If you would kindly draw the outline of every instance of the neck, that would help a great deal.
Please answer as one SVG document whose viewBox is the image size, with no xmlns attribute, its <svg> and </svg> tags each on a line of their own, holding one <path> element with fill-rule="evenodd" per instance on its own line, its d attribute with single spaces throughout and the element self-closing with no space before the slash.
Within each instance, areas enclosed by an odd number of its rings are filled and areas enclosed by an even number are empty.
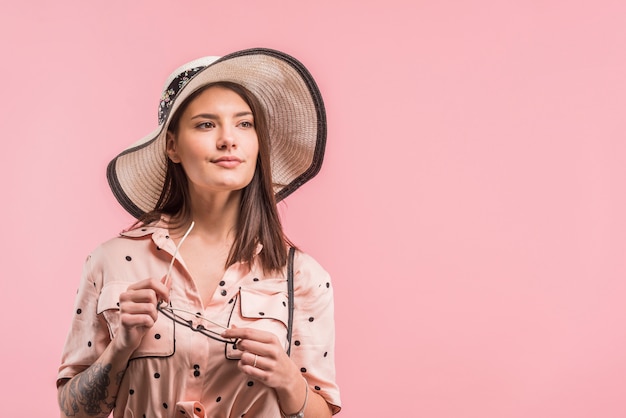
<svg viewBox="0 0 626 418">
<path fill-rule="evenodd" d="M 182 237 L 192 220 L 195 224 L 190 235 L 200 236 L 203 239 L 217 243 L 232 242 L 234 239 L 239 211 L 241 195 L 240 191 L 220 193 L 208 195 L 191 194 L 191 217 L 188 224 L 182 227 L 180 231 L 177 231 Z"/>
</svg>

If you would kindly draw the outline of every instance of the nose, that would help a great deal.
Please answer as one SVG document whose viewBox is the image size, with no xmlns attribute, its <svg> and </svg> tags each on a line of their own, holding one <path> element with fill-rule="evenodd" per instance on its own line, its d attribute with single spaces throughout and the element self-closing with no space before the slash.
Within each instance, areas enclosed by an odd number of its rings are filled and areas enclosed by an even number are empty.
<svg viewBox="0 0 626 418">
<path fill-rule="evenodd" d="M 228 126 L 221 127 L 220 133 L 216 145 L 218 149 L 223 150 L 229 150 L 236 147 L 236 143 L 233 128 Z"/>
</svg>

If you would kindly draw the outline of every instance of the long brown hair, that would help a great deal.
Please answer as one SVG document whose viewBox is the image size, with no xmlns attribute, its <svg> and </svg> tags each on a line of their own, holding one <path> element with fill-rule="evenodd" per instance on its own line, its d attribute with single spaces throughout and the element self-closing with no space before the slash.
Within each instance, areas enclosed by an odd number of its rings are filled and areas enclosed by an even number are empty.
<svg viewBox="0 0 626 418">
<path fill-rule="evenodd" d="M 231 90 L 240 96 L 250 108 L 253 114 L 255 130 L 258 138 L 259 150 L 254 174 L 252 180 L 242 191 L 234 241 L 226 263 L 227 267 L 239 261 L 252 263 L 255 257 L 257 245 L 260 244 L 264 247 L 258 255 L 261 267 L 266 272 L 278 270 L 285 266 L 287 258 L 286 245 L 294 245 L 284 234 L 276 205 L 272 182 L 270 158 L 270 141 L 267 117 L 257 98 L 246 88 L 236 83 L 221 81 L 204 86 L 189 96 L 180 106 L 172 117 L 167 130 L 173 133 L 177 132 L 180 119 L 185 110 L 194 99 L 208 88 L 218 86 Z M 173 162 L 167 157 L 167 171 L 163 190 L 154 210 L 139 218 L 140 223 L 147 224 L 157 221 L 164 215 L 170 215 L 170 227 L 180 227 L 191 222 L 191 208 L 187 177 L 181 164 Z"/>
</svg>

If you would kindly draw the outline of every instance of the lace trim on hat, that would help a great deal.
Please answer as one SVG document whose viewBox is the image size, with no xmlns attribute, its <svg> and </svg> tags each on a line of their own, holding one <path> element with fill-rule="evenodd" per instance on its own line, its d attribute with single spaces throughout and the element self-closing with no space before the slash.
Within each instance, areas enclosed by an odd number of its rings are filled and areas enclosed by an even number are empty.
<svg viewBox="0 0 626 418">
<path fill-rule="evenodd" d="M 167 118 L 170 109 L 177 95 L 188 82 L 200 71 L 207 67 L 203 66 L 199 66 L 187 70 L 177 75 L 167 88 L 164 91 L 161 98 L 158 113 L 158 121 L 159 125 L 163 124 Z"/>
</svg>

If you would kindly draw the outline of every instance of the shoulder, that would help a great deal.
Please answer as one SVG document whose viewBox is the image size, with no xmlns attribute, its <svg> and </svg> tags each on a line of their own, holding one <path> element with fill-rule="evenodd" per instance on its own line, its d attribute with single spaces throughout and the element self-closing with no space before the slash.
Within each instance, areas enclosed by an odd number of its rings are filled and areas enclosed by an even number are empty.
<svg viewBox="0 0 626 418">
<path fill-rule="evenodd" d="M 299 250 L 296 250 L 294 258 L 294 287 L 303 291 L 310 291 L 315 292 L 331 288 L 331 279 L 330 275 L 326 270 L 314 257 L 309 254 Z"/>
<path fill-rule="evenodd" d="M 327 274 L 326 270 L 323 267 L 314 257 L 307 253 L 300 250 L 296 250 L 294 256 L 294 272 L 299 272 L 300 271 L 304 273 L 323 273 Z"/>
<path fill-rule="evenodd" d="M 116 236 L 111 238 L 106 241 L 102 242 L 99 246 L 94 249 L 93 254 L 105 254 L 143 245 L 152 241 L 156 242 L 164 238 L 169 238 L 167 228 L 160 225 L 142 225 L 123 230 Z"/>
<path fill-rule="evenodd" d="M 105 281 L 110 277 L 128 277 L 131 273 L 143 275 L 148 273 L 146 269 L 153 265 L 155 260 L 165 256 L 158 254 L 162 252 L 160 246 L 167 245 L 167 230 L 153 227 L 141 227 L 121 232 L 118 236 L 109 239 L 96 247 L 90 254 L 87 259 L 86 267 L 92 275 L 99 276 Z"/>
<path fill-rule="evenodd" d="M 150 227 L 152 228 L 143 227 L 120 232 L 117 237 L 113 237 L 103 242 L 94 249 L 91 253 L 92 260 L 101 261 L 117 257 L 116 256 L 138 248 L 146 246 L 152 239 L 153 234 L 158 233 L 157 228 Z"/>
</svg>

